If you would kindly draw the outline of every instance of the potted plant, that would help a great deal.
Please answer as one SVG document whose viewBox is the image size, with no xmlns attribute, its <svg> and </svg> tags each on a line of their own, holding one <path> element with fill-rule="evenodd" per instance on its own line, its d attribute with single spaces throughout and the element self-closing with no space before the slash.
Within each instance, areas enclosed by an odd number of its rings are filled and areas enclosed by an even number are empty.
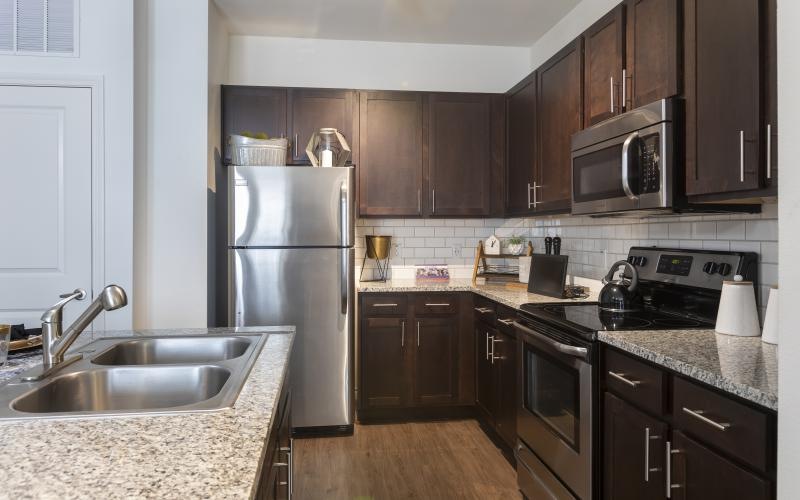
<svg viewBox="0 0 800 500">
<path fill-rule="evenodd" d="M 522 236 L 513 235 L 506 239 L 506 243 L 507 253 L 511 255 L 520 255 L 523 253 L 525 240 Z"/>
</svg>

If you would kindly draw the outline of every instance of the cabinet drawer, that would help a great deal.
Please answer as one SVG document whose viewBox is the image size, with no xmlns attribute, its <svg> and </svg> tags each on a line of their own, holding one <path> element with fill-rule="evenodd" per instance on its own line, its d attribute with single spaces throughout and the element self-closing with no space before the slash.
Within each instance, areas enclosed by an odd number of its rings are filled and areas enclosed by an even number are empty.
<svg viewBox="0 0 800 500">
<path fill-rule="evenodd" d="M 673 421 L 676 428 L 683 430 L 700 440 L 745 462 L 762 471 L 768 468 L 769 430 L 769 415 L 740 403 L 734 400 L 679 377 L 675 377 L 673 387 Z"/>
<path fill-rule="evenodd" d="M 404 295 L 365 295 L 362 302 L 363 306 L 362 314 L 372 316 L 393 315 L 406 315 L 407 311 L 407 297 Z"/>
<path fill-rule="evenodd" d="M 497 305 L 497 311 L 496 315 L 497 319 L 497 329 L 513 338 L 516 338 L 516 333 L 512 322 L 516 320 L 517 314 L 515 310 L 502 305 Z"/>
<path fill-rule="evenodd" d="M 657 415 L 662 415 L 665 411 L 664 403 L 665 399 L 666 373 L 656 368 L 650 366 L 631 357 L 606 348 L 604 352 L 604 359 L 602 376 L 607 387 L 636 405 Z"/>
<path fill-rule="evenodd" d="M 458 310 L 458 297 L 454 294 L 427 294 L 425 295 L 414 296 L 414 308 L 416 315 L 430 315 L 453 314 Z"/>
<path fill-rule="evenodd" d="M 487 299 L 475 296 L 474 305 L 473 309 L 475 321 L 480 321 L 490 326 L 495 326 L 497 318 L 497 304 Z"/>
</svg>

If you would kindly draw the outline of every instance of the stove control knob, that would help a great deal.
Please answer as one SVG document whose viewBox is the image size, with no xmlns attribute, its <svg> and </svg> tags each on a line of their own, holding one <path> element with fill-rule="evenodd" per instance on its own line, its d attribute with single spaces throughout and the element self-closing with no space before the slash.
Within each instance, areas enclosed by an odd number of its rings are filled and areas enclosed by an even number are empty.
<svg viewBox="0 0 800 500">
<path fill-rule="evenodd" d="M 627 258 L 627 262 L 633 265 L 635 265 L 636 261 L 637 258 L 634 256 L 630 256 Z"/>
<path fill-rule="evenodd" d="M 732 267 L 730 264 L 724 263 L 720 263 L 722 264 L 719 264 L 717 272 L 722 276 L 726 276 L 730 274 Z"/>
<path fill-rule="evenodd" d="M 709 275 L 713 274 L 717 272 L 718 266 L 716 263 L 712 262 L 709 261 L 704 264 L 703 268 L 703 272 Z"/>
<path fill-rule="evenodd" d="M 637 257 L 636 265 L 641 267 L 645 266 L 647 262 L 647 258 L 643 256 L 638 256 L 640 257 Z"/>
</svg>

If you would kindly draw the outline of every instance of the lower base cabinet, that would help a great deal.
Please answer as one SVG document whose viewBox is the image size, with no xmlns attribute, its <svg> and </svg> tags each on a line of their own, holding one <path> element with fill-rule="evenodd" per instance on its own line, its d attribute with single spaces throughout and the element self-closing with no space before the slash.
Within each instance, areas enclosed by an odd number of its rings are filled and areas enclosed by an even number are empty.
<svg viewBox="0 0 800 500">
<path fill-rule="evenodd" d="M 291 394 L 289 388 L 288 376 L 284 379 L 283 390 L 278 400 L 279 405 L 275 413 L 277 425 L 272 428 L 267 441 L 267 449 L 263 460 L 259 482 L 254 497 L 258 500 L 286 500 L 291 498 L 293 485 L 293 447 L 291 417 Z"/>
</svg>

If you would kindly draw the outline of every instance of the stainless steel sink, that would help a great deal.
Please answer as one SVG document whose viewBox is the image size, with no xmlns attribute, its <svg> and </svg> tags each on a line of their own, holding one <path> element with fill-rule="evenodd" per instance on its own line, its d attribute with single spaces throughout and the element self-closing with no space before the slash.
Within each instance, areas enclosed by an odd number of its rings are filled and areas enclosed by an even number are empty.
<svg viewBox="0 0 800 500">
<path fill-rule="evenodd" d="M 148 338 L 131 340 L 118 343 L 92 359 L 93 363 L 103 365 L 152 365 L 198 363 L 210 363 L 237 358 L 243 355 L 253 343 L 253 339 L 246 337 L 211 337 L 205 338 L 189 337 L 175 337 L 171 338 Z"/>
<path fill-rule="evenodd" d="M 84 358 L 66 366 L 49 377 L 37 382 L 23 382 L 24 373 L 0 389 L 0 419 L 118 415 L 212 411 L 232 406 L 267 338 L 267 333 L 229 335 L 169 336 L 100 339 L 79 349 Z"/>
</svg>

